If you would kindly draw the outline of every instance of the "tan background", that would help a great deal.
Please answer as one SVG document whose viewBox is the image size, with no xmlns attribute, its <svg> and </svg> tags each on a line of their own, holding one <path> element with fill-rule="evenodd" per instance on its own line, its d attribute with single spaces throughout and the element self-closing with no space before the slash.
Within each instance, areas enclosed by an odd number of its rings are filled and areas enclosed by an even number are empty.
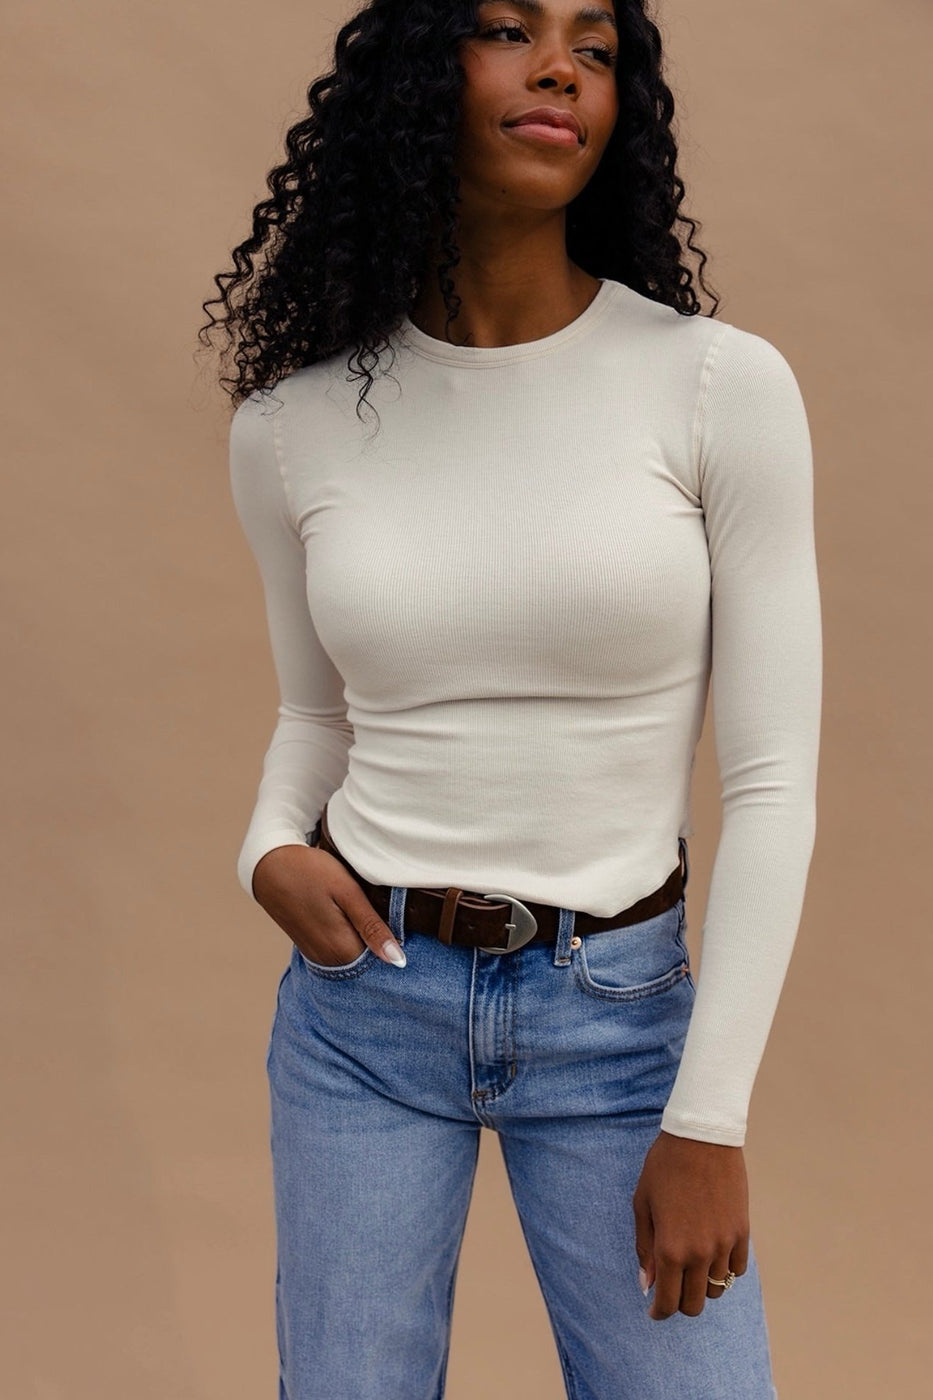
<svg viewBox="0 0 933 1400">
<path fill-rule="evenodd" d="M 234 516 L 226 479 L 227 402 L 195 348 L 201 308 L 246 221 L 347 9 L 339 5 L 215 3 L 17 0 L 6 7 L 3 84 L 6 101 L 3 571 L 5 583 L 3 910 L 3 1282 L 0 1392 L 20 1400 L 252 1400 L 275 1394 L 274 1241 L 263 1056 L 288 940 L 236 884 L 234 867 L 277 704 L 257 575 Z M 814 442 L 826 665 L 818 840 L 799 940 L 753 1099 L 746 1157 L 781 1400 L 927 1394 L 930 1280 L 930 737 L 930 120 L 927 102 L 933 11 L 924 0 L 666 0 L 660 10 L 680 119 L 681 166 L 726 319 L 774 340 L 795 368 L 808 406 Z M 447 1400 L 560 1400 L 557 1358 L 493 1135 L 486 1132 L 457 1289 Z M 708 724 L 698 762 L 689 921 L 694 956 L 719 824 L 715 756 Z"/>
</svg>

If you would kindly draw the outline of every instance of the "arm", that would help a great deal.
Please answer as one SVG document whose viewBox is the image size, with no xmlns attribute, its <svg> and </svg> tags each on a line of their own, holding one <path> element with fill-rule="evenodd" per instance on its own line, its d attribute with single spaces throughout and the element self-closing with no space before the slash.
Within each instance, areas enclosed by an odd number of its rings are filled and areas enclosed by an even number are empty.
<svg viewBox="0 0 933 1400">
<path fill-rule="evenodd" d="M 306 833 L 312 829 L 329 797 L 343 782 L 354 733 L 347 717 L 343 680 L 319 640 L 308 606 L 305 549 L 295 527 L 277 447 L 275 420 L 286 408 L 262 401 L 257 392 L 239 405 L 230 423 L 229 452 L 230 485 L 238 517 L 259 569 L 264 590 L 269 636 L 280 695 L 277 723 L 263 761 L 257 798 L 237 861 L 237 875 L 242 888 L 255 898 L 251 880 L 257 864 L 266 853 L 282 845 L 306 845 Z"/>
<path fill-rule="evenodd" d="M 727 325 L 710 347 L 700 388 L 695 439 L 711 566 L 712 686 L 714 734 L 721 781 L 722 831 L 714 863 L 703 930 L 701 966 L 693 1011 L 678 1074 L 660 1125 L 667 1133 L 740 1147 L 745 1141 L 748 1105 L 795 942 L 814 842 L 822 679 L 821 615 L 814 542 L 812 453 L 806 413 L 794 375 L 780 352 L 763 338 Z"/>
</svg>

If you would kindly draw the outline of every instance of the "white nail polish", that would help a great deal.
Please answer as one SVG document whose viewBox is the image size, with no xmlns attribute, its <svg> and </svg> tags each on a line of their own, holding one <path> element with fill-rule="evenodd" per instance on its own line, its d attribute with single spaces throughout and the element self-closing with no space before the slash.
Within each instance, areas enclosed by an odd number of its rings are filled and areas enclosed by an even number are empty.
<svg viewBox="0 0 933 1400">
<path fill-rule="evenodd" d="M 407 964 L 407 959 L 402 949 L 397 945 L 388 939 L 383 945 L 383 951 L 388 959 L 394 964 L 400 967 L 405 967 Z"/>
<path fill-rule="evenodd" d="M 647 1282 L 647 1274 L 643 1267 L 640 1267 L 638 1272 L 639 1284 L 644 1296 L 647 1297 L 649 1290 Z"/>
</svg>

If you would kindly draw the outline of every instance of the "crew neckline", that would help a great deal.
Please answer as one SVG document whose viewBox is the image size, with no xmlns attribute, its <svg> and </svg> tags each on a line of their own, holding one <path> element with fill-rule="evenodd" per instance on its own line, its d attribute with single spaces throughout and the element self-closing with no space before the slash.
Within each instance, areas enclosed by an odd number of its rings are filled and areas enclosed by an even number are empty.
<svg viewBox="0 0 933 1400">
<path fill-rule="evenodd" d="M 618 292 L 624 291 L 624 285 L 608 277 L 599 277 L 601 286 L 587 307 L 575 318 L 564 326 L 546 336 L 510 345 L 487 347 L 454 345 L 427 334 L 413 323 L 407 314 L 403 316 L 399 329 L 400 338 L 416 353 L 430 359 L 463 366 L 482 367 L 527 359 L 549 353 L 580 337 L 594 326 L 606 311 Z"/>
</svg>

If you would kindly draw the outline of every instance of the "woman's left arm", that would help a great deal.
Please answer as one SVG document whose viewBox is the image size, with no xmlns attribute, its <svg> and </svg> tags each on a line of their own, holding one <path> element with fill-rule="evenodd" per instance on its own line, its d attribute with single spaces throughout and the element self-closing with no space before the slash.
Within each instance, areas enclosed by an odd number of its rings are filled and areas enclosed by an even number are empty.
<svg viewBox="0 0 933 1400">
<path fill-rule="evenodd" d="M 699 384 L 695 428 L 696 461 L 710 557 L 712 648 L 712 715 L 721 786 L 722 828 L 712 872 L 702 935 L 702 955 L 695 1000 L 678 1072 L 635 1195 L 639 1258 L 656 1287 L 652 1317 L 702 1309 L 704 1296 L 720 1296 L 705 1280 L 728 1262 L 738 1275 L 747 1259 L 747 1190 L 742 1155 L 750 1097 L 786 975 L 800 920 L 816 830 L 816 794 L 822 695 L 822 628 L 814 533 L 812 448 L 806 412 L 795 376 L 781 353 L 763 337 L 725 324 L 711 342 Z"/>
</svg>

